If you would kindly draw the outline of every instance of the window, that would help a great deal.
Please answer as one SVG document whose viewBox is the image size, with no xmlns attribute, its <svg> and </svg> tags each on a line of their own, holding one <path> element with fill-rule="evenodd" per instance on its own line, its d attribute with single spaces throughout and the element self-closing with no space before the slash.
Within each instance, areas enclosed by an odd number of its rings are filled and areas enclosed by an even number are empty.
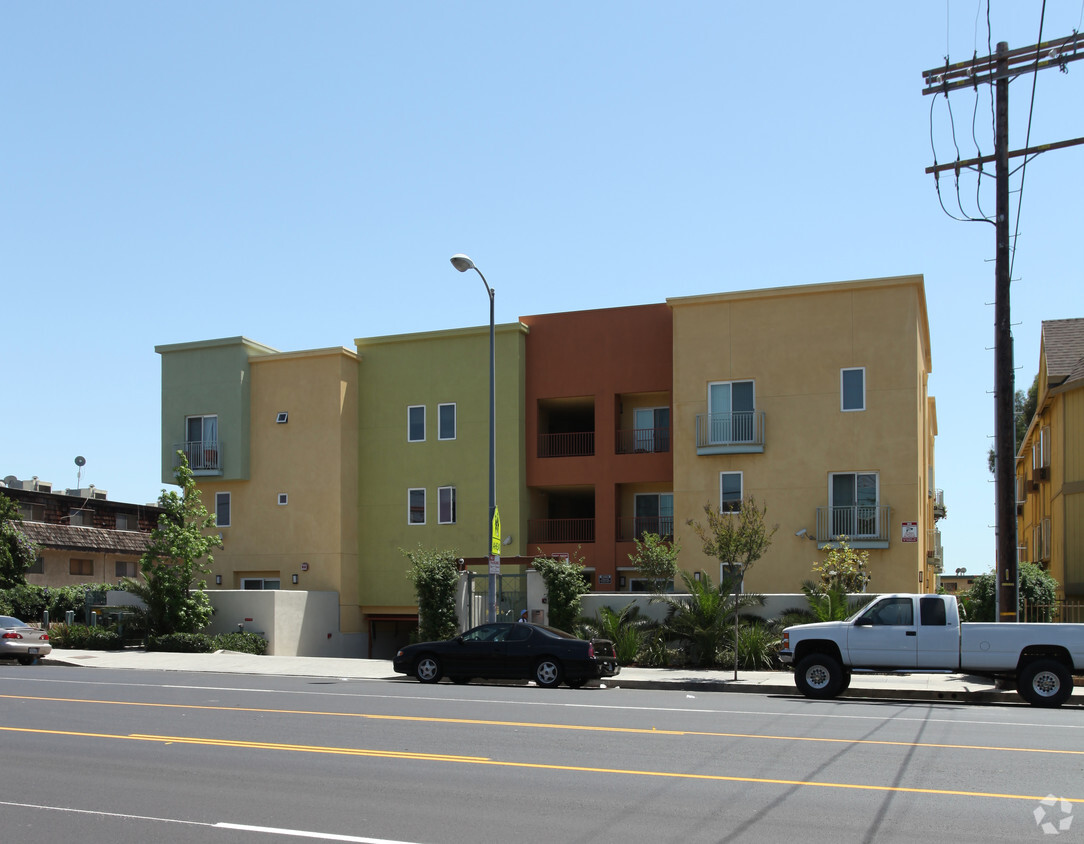
<svg viewBox="0 0 1084 844">
<path fill-rule="evenodd" d="M 216 526 L 221 527 L 229 527 L 231 524 L 231 493 L 227 492 L 219 492 L 215 494 L 215 506 Z"/>
<path fill-rule="evenodd" d="M 708 442 L 713 445 L 736 443 L 754 443 L 755 408 L 754 393 L 754 381 L 742 381 L 709 383 L 708 390 L 708 409 L 709 419 Z"/>
<path fill-rule="evenodd" d="M 876 473 L 847 472 L 849 473 L 831 473 L 830 478 L 830 497 L 831 533 L 833 537 L 844 535 L 851 537 L 874 537 L 879 536 L 878 477 Z"/>
<path fill-rule="evenodd" d="M 669 452 L 670 418 L 670 407 L 659 407 L 657 408 L 635 408 L 633 412 L 634 416 L 634 452 L 640 453 Z"/>
<path fill-rule="evenodd" d="M 644 533 L 656 534 L 664 539 L 671 539 L 673 535 L 673 493 L 648 493 L 635 495 L 635 537 L 642 541 Z"/>
<path fill-rule="evenodd" d="M 425 440 L 425 406 L 408 406 L 408 442 L 420 442 Z"/>
<path fill-rule="evenodd" d="M 721 472 L 720 477 L 720 513 L 740 512 L 743 495 L 742 485 L 743 477 L 742 472 Z"/>
<path fill-rule="evenodd" d="M 133 531 L 138 530 L 138 520 L 136 514 L 118 513 L 116 516 L 115 530 Z"/>
<path fill-rule="evenodd" d="M 438 487 L 438 524 L 454 524 L 456 521 L 456 489 L 454 486 Z"/>
<path fill-rule="evenodd" d="M 115 562 L 115 576 L 119 578 L 124 577 L 135 578 L 137 573 L 137 563 L 134 561 L 121 561 L 119 560 Z"/>
<path fill-rule="evenodd" d="M 93 577 L 94 572 L 93 559 L 70 558 L 69 563 L 69 575 Z"/>
<path fill-rule="evenodd" d="M 913 607 L 912 598 L 886 598 L 862 616 L 869 619 L 874 626 L 912 626 L 914 622 L 913 617 Z"/>
<path fill-rule="evenodd" d="M 841 412 L 865 411 L 865 386 L 864 381 L 865 367 L 849 368 L 841 369 Z"/>
<path fill-rule="evenodd" d="M 241 589 L 248 590 L 278 590 L 280 587 L 280 578 L 241 578 Z"/>
<path fill-rule="evenodd" d="M 37 556 L 31 566 L 24 570 L 26 574 L 44 574 L 44 556 Z"/>
<path fill-rule="evenodd" d="M 456 403 L 447 403 L 438 405 L 438 440 L 454 440 L 456 437 Z"/>
<path fill-rule="evenodd" d="M 40 522 L 44 521 L 44 505 L 24 502 L 18 505 L 19 514 L 22 519 L 26 521 L 31 521 Z"/>
<path fill-rule="evenodd" d="M 280 506 L 284 506 L 288 504 L 288 493 L 279 493 L 277 497 L 278 503 Z"/>
<path fill-rule="evenodd" d="M 947 615 L 944 600 L 936 596 L 920 597 L 920 622 L 922 626 L 947 626 Z"/>
<path fill-rule="evenodd" d="M 218 423 L 217 415 L 191 416 L 186 418 L 186 440 L 184 446 L 184 451 L 192 471 L 221 469 L 219 458 Z"/>
<path fill-rule="evenodd" d="M 94 527 L 93 511 L 89 509 L 75 508 L 70 509 L 70 519 L 69 523 L 74 526 Z"/>
<path fill-rule="evenodd" d="M 426 492 L 424 488 L 412 488 L 408 490 L 408 524 L 425 524 L 425 500 Z"/>
<path fill-rule="evenodd" d="M 284 424 L 288 423 L 288 411 L 277 412 L 276 421 L 277 424 Z"/>
</svg>

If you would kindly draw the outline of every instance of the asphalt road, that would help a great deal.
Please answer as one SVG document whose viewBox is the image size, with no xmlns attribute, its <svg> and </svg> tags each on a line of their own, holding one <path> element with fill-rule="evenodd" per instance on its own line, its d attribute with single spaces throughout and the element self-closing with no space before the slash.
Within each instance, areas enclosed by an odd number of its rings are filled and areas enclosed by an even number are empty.
<svg viewBox="0 0 1084 844">
<path fill-rule="evenodd" d="M 774 842 L 1078 840 L 1084 836 L 1084 819 L 1054 839 L 1039 824 L 1065 825 L 1084 813 L 1084 727 L 1077 710 L 886 701 L 811 701 L 803 698 L 620 689 L 549 690 L 517 685 L 423 686 L 417 683 L 8 666 L 0 666 L 0 834 L 4 842 L 213 842 L 222 844 L 309 840 L 435 844 L 522 841 L 585 842 Z M 1042 805 L 1047 794 L 1072 801 Z"/>
</svg>

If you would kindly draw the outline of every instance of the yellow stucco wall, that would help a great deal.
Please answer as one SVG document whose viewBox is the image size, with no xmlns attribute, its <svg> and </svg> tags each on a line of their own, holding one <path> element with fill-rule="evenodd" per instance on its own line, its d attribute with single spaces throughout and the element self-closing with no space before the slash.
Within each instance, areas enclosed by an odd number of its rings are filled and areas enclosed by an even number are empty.
<svg viewBox="0 0 1084 844">
<path fill-rule="evenodd" d="M 747 574 L 746 588 L 760 592 L 792 591 L 810 575 L 811 565 L 824 557 L 814 544 L 794 535 L 800 528 L 814 533 L 816 508 L 828 506 L 830 472 L 878 472 L 880 503 L 890 505 L 889 548 L 870 550 L 873 591 L 912 591 L 924 587 L 925 532 L 928 527 L 927 476 L 929 410 L 925 388 L 930 356 L 922 276 L 899 278 L 670 299 L 674 315 L 674 483 L 676 535 L 682 547 L 680 565 L 687 570 L 703 569 L 717 579 L 719 562 L 704 556 L 686 518 L 702 518 L 705 503 L 718 508 L 720 472 L 743 472 L 743 494 L 767 506 L 767 523 L 780 525 L 770 550 Z M 696 414 L 706 412 L 709 382 L 754 379 L 756 410 L 765 412 L 765 448 L 761 454 L 698 455 L 694 435 Z M 865 367 L 866 411 L 841 412 L 840 369 Z M 900 522 L 919 522 L 919 543 L 902 543 Z"/>
</svg>

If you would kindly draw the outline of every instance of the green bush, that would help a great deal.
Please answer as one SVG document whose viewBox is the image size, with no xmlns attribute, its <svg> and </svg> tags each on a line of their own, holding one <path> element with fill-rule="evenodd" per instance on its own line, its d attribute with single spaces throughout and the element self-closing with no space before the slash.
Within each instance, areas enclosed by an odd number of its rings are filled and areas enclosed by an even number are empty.
<svg viewBox="0 0 1084 844">
<path fill-rule="evenodd" d="M 192 653 L 211 653 L 215 648 L 211 637 L 201 633 L 171 633 L 158 636 L 151 636 L 148 641 L 147 651 Z"/>
<path fill-rule="evenodd" d="M 61 623 L 50 625 L 48 633 L 50 642 L 55 649 L 107 650 L 118 650 L 124 647 L 124 642 L 121 636 L 114 629 L 102 627 L 92 627 L 82 624 L 75 624 L 69 625 Z"/>
<path fill-rule="evenodd" d="M 49 609 L 51 622 L 63 621 L 66 611 L 72 610 L 81 621 L 85 619 L 86 593 L 91 592 L 120 591 L 116 584 L 101 583 L 84 585 L 57 587 L 45 587 L 37 585 L 25 584 L 6 589 L 0 590 L 0 614 L 11 615 L 28 622 L 36 623 L 42 621 L 44 610 Z"/>
<path fill-rule="evenodd" d="M 419 636 L 421 641 L 435 641 L 454 637 L 458 629 L 455 599 L 459 578 L 458 555 L 454 550 L 425 549 L 420 546 L 415 551 L 400 550 L 411 564 L 407 575 L 413 584 L 418 605 L 419 623 Z"/>
<path fill-rule="evenodd" d="M 758 621 L 740 623 L 738 631 L 738 665 L 740 669 L 748 671 L 758 671 L 777 670 L 782 667 L 778 657 L 780 635 L 768 625 Z M 728 665 L 733 663 L 733 650 L 729 648 L 725 660 Z"/>
<path fill-rule="evenodd" d="M 229 632 L 212 637 L 213 650 L 226 650 L 257 655 L 265 655 L 268 643 L 263 637 L 256 633 L 248 632 Z"/>
</svg>

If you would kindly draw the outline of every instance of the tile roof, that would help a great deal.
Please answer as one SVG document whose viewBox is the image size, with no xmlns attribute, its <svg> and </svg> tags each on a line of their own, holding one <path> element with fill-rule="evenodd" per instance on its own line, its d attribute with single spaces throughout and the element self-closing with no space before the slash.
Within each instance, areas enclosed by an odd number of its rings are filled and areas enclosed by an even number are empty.
<svg viewBox="0 0 1084 844">
<path fill-rule="evenodd" d="M 1046 360 L 1048 383 L 1054 387 L 1084 379 L 1084 317 L 1075 319 L 1051 320 L 1042 322 L 1042 340 Z"/>
<path fill-rule="evenodd" d="M 80 526 L 62 525 L 28 521 L 15 522 L 16 527 L 34 543 L 50 549 L 140 555 L 147 547 L 150 540 L 150 533 L 131 531 L 122 531 Z"/>
</svg>

